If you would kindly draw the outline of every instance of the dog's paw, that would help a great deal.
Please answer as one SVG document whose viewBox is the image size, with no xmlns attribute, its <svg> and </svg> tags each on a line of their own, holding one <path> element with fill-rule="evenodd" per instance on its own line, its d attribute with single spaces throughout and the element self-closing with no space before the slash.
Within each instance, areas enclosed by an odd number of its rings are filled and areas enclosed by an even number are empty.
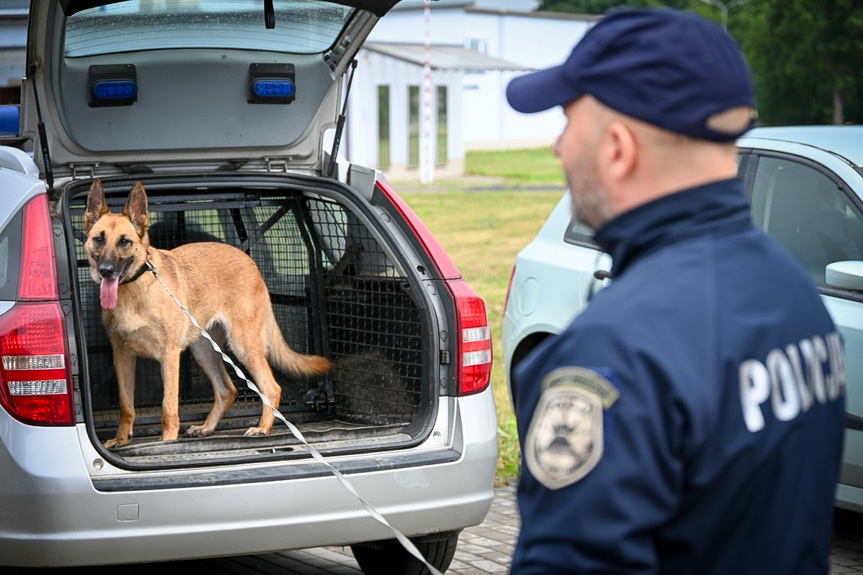
<svg viewBox="0 0 863 575">
<path fill-rule="evenodd" d="M 103 444 L 105 448 L 109 449 L 113 449 L 126 446 L 130 443 L 129 438 L 115 438 L 107 441 Z"/>
<path fill-rule="evenodd" d="M 206 437 L 211 435 L 214 433 L 215 429 L 205 427 L 205 425 L 193 425 L 188 428 L 185 432 L 185 436 L 190 437 Z"/>
<path fill-rule="evenodd" d="M 253 427 L 249 428 L 245 431 L 244 436 L 248 437 L 259 436 L 265 436 L 270 434 L 272 428 L 264 428 L 259 426 L 257 427 Z"/>
</svg>

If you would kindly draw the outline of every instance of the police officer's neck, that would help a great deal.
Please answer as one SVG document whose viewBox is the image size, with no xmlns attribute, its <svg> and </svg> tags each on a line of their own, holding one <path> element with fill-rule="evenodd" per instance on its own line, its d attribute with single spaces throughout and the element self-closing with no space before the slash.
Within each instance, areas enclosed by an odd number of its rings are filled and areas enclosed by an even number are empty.
<svg viewBox="0 0 863 575">
<path fill-rule="evenodd" d="M 642 125 L 630 126 L 634 140 L 630 150 L 622 150 L 622 154 L 631 154 L 629 169 L 623 170 L 618 166 L 606 166 L 605 185 L 614 214 L 618 215 L 665 196 L 713 182 L 733 178 L 737 174 L 736 151 L 734 144 L 718 143 L 694 139 L 657 129 L 640 123 Z"/>
</svg>

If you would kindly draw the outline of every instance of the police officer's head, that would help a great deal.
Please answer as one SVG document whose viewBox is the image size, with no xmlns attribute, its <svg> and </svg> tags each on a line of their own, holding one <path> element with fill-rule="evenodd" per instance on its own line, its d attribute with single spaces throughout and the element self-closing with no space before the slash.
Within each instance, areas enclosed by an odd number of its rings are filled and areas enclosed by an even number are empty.
<svg viewBox="0 0 863 575">
<path fill-rule="evenodd" d="M 571 189 L 578 218 L 596 228 L 613 216 L 654 198 L 686 187 L 735 175 L 734 141 L 754 125 L 756 118 L 753 86 L 747 65 L 735 41 L 718 26 L 694 14 L 668 9 L 618 10 L 606 15 L 586 33 L 563 64 L 513 79 L 507 89 L 507 100 L 515 110 L 530 114 L 563 105 L 569 123 L 554 148 L 561 158 Z"/>
</svg>

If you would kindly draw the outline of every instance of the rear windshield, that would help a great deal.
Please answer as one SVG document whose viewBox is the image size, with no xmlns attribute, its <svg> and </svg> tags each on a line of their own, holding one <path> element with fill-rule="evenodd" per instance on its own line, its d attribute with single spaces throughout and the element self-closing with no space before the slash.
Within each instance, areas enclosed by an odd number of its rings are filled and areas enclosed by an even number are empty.
<svg viewBox="0 0 863 575">
<path fill-rule="evenodd" d="M 141 50 L 186 48 L 247 49 L 294 53 L 319 53 L 330 48 L 353 13 L 353 8 L 316 0 L 274 0 L 275 28 L 267 29 L 265 23 L 264 0 L 130 0 L 77 12 L 66 20 L 65 55 L 71 58 Z"/>
</svg>

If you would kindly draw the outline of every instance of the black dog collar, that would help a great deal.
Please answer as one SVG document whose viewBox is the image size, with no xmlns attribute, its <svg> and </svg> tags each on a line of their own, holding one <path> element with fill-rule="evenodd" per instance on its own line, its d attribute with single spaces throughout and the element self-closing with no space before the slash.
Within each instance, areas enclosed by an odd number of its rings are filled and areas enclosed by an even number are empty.
<svg viewBox="0 0 863 575">
<path fill-rule="evenodd" d="M 143 274 L 153 269 L 149 263 L 149 261 L 145 261 L 145 262 L 133 276 L 120 282 L 122 286 L 123 285 L 133 282 L 140 278 Z"/>
</svg>

